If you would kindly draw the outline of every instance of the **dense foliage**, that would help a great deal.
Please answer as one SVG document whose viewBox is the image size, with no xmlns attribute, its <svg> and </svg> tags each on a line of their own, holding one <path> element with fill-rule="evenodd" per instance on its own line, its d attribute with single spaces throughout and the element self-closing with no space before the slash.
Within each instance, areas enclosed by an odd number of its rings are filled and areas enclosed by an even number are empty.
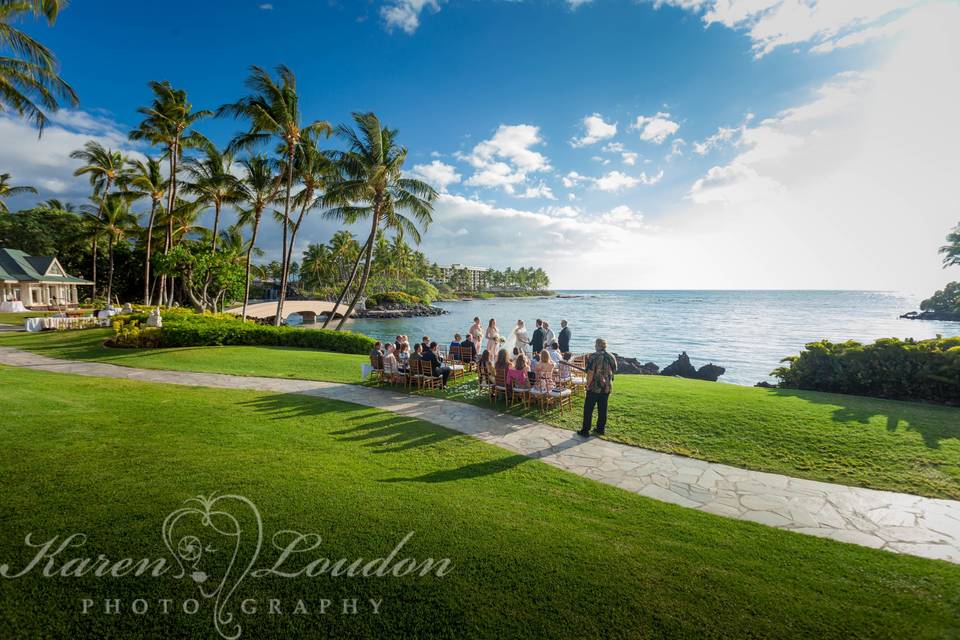
<svg viewBox="0 0 960 640">
<path fill-rule="evenodd" d="M 779 378 L 781 387 L 907 400 L 920 400 L 945 403 L 960 403 L 960 337 L 945 339 L 940 338 L 920 341 L 893 339 L 883 339 L 867 346 L 854 341 L 839 343 L 824 341 L 807 344 L 801 354 L 783 359 L 786 365 L 775 370 L 772 374 Z"/>
<path fill-rule="evenodd" d="M 955 281 L 947 284 L 942 290 L 938 290 L 934 295 L 923 301 L 920 306 L 921 310 L 926 311 L 956 313 L 960 313 L 960 281 Z"/>
<path fill-rule="evenodd" d="M 113 341 L 116 346 L 137 347 L 163 347 L 234 346 L 275 346 L 308 348 L 341 353 L 368 354 L 373 347 L 374 341 L 366 336 L 351 332 L 314 329 L 306 330 L 284 326 L 278 327 L 245 322 L 236 316 L 228 314 L 197 314 L 185 309 L 170 309 L 163 312 L 163 328 L 159 329 L 146 327 L 147 313 L 139 313 L 121 316 L 114 319 L 113 326 L 115 335 Z"/>
</svg>

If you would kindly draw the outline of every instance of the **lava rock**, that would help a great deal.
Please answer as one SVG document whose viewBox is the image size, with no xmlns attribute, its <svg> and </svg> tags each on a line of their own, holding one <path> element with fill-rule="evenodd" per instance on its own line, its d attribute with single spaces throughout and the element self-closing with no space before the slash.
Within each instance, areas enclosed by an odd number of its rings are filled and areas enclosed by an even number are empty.
<svg viewBox="0 0 960 640">
<path fill-rule="evenodd" d="M 691 364 L 690 359 L 686 352 L 682 352 L 675 361 L 661 371 L 661 375 L 668 376 L 674 376 L 716 382 L 720 376 L 725 373 L 725 368 L 721 366 L 710 363 L 703 366 L 698 370 Z"/>
<path fill-rule="evenodd" d="M 614 353 L 617 364 L 617 373 L 631 375 L 657 375 L 659 372 L 659 366 L 652 362 L 640 363 L 638 359 L 634 358 L 623 357 L 618 354 Z"/>
</svg>

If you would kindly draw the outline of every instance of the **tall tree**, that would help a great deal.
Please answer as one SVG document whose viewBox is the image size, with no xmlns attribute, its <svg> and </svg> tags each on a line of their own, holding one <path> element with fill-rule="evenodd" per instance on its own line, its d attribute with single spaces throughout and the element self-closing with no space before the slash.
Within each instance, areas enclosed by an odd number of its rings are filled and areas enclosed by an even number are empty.
<svg viewBox="0 0 960 640">
<path fill-rule="evenodd" d="M 197 122 L 213 114 L 207 110 L 193 111 L 192 104 L 188 102 L 186 92 L 175 88 L 167 81 L 159 82 L 151 81 L 149 85 L 155 97 L 149 106 L 140 108 L 137 111 L 146 117 L 129 135 L 130 140 L 143 140 L 162 147 L 168 163 L 167 207 L 168 221 L 164 253 L 169 252 L 173 245 L 173 219 L 172 215 L 177 199 L 178 174 L 179 164 L 184 149 L 194 147 L 204 142 L 205 138 L 192 130 Z M 162 277 L 160 296 L 164 301 L 165 294 L 169 296 L 167 303 L 172 305 L 173 297 L 173 289 L 172 282 L 167 293 L 167 277 Z"/>
<path fill-rule="evenodd" d="M 44 110 L 56 111 L 63 102 L 72 107 L 78 105 L 78 98 L 73 89 L 60 77 L 57 59 L 49 49 L 13 25 L 23 16 L 32 14 L 36 17 L 45 19 L 49 25 L 53 26 L 60 11 L 66 4 L 66 0 L 0 0 L 0 112 L 11 111 L 32 121 L 41 134 L 48 120 Z"/>
<path fill-rule="evenodd" d="M 943 267 L 946 268 L 952 266 L 960 266 L 960 223 L 946 236 L 947 244 L 939 248 L 939 253 L 944 254 L 943 263 Z"/>
<path fill-rule="evenodd" d="M 202 145 L 203 156 L 192 158 L 185 163 L 185 169 L 190 178 L 183 189 L 196 197 L 206 204 L 214 206 L 215 216 L 212 232 L 211 250 L 216 252 L 222 206 L 236 203 L 242 199 L 242 191 L 239 181 L 230 171 L 234 156 L 228 151 L 222 152 L 213 144 L 208 142 Z"/>
<path fill-rule="evenodd" d="M 150 210 L 146 227 L 145 245 L 144 284 L 144 305 L 151 305 L 151 265 L 154 228 L 158 211 L 167 187 L 167 179 L 162 175 L 161 160 L 151 158 L 145 163 L 139 160 L 134 163 L 134 174 L 130 182 L 130 188 L 138 197 L 145 197 L 150 199 Z"/>
<path fill-rule="evenodd" d="M 377 232 L 382 226 L 403 232 L 419 244 L 420 238 L 418 224 L 426 228 L 432 220 L 433 203 L 438 193 L 425 182 L 403 176 L 402 170 L 407 154 L 406 149 L 396 144 L 397 130 L 384 127 L 374 113 L 354 113 L 353 117 L 357 130 L 345 125 L 338 126 L 337 134 L 347 142 L 348 149 L 335 155 L 340 174 L 339 178 L 328 190 L 328 200 L 333 206 L 328 214 L 350 224 L 366 219 L 370 221 L 370 231 L 365 249 L 363 274 L 352 301 L 337 326 L 338 331 L 351 314 L 364 293 L 370 273 L 374 243 Z"/>
<path fill-rule="evenodd" d="M 103 234 L 106 238 L 108 243 L 108 276 L 106 298 L 109 305 L 112 300 L 114 269 L 114 258 L 116 245 L 122 241 L 130 230 L 136 225 L 136 216 L 131 213 L 128 198 L 116 194 L 106 198 L 103 204 L 99 220 Z"/>
<path fill-rule="evenodd" d="M 246 256 L 242 318 L 246 319 L 249 297 L 251 274 L 251 257 L 256 248 L 256 243 L 263 213 L 276 199 L 282 184 L 273 170 L 269 159 L 263 155 L 254 155 L 240 161 L 245 174 L 241 181 L 242 196 L 247 207 L 241 208 L 239 224 L 251 226 L 251 237 Z"/>
<path fill-rule="evenodd" d="M 11 174 L 3 172 L 0 176 L 0 213 L 8 213 L 8 207 L 4 201 L 6 198 L 25 193 L 38 193 L 34 187 L 25 185 L 15 186 L 10 184 Z"/>
<path fill-rule="evenodd" d="M 304 135 L 300 151 L 294 159 L 294 178 L 304 188 L 295 196 L 293 204 L 300 209 L 297 217 L 290 226 L 290 236 L 285 255 L 283 282 L 289 279 L 296 237 L 307 214 L 314 209 L 322 206 L 326 187 L 334 172 L 333 164 L 329 156 L 318 148 L 315 134 Z"/>
<path fill-rule="evenodd" d="M 296 157 L 305 141 L 312 134 L 331 133 L 331 127 L 328 122 L 318 120 L 306 125 L 302 125 L 295 74 L 287 67 L 282 65 L 277 68 L 278 81 L 274 80 L 267 71 L 257 66 L 252 66 L 245 84 L 252 93 L 236 102 L 222 106 L 216 113 L 249 120 L 249 130 L 235 137 L 230 146 L 231 150 L 255 148 L 272 140 L 280 142 L 280 152 L 284 160 L 286 172 L 284 194 L 282 252 L 284 265 L 288 264 L 287 253 L 294 174 Z M 282 278 L 275 322 L 276 326 L 281 323 L 283 305 L 286 294 L 286 278 Z"/>
<path fill-rule="evenodd" d="M 75 205 L 69 202 L 65 202 L 55 198 L 51 198 L 41 203 L 40 206 L 48 210 L 61 211 L 72 213 L 76 211 Z"/>
<path fill-rule="evenodd" d="M 99 208 L 95 216 L 88 214 L 88 219 L 98 224 L 103 220 L 103 210 L 109 196 L 112 187 L 115 183 L 124 179 L 126 162 L 121 153 L 105 148 L 97 141 L 88 141 L 82 149 L 71 152 L 70 157 L 74 159 L 80 160 L 84 163 L 74 172 L 74 176 L 87 175 L 90 183 L 93 188 L 93 195 L 91 199 L 97 203 Z M 94 283 L 92 290 L 92 297 L 96 298 L 96 269 L 97 237 L 94 233 L 93 240 L 92 279 Z"/>
</svg>

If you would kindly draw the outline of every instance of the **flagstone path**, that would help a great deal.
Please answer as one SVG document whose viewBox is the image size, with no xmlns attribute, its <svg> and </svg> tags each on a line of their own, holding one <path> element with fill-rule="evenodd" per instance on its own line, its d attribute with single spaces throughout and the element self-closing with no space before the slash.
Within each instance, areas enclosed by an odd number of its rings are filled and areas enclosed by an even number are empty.
<svg viewBox="0 0 960 640">
<path fill-rule="evenodd" d="M 71 374 L 183 385 L 301 394 L 345 401 L 431 422 L 580 475 L 661 501 L 732 518 L 747 520 L 778 528 L 879 549 L 960 563 L 960 502 L 834 484 L 736 468 L 593 438 L 585 440 L 570 431 L 466 403 L 350 384 L 132 368 L 100 363 L 59 360 L 0 346 L 0 364 Z"/>
</svg>

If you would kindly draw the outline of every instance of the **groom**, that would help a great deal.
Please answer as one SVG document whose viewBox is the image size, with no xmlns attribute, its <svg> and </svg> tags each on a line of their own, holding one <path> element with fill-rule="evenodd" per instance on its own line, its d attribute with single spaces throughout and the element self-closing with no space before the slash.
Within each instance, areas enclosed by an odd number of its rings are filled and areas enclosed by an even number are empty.
<svg viewBox="0 0 960 640">
<path fill-rule="evenodd" d="M 530 343 L 530 347 L 533 354 L 538 354 L 543 350 L 545 334 L 543 327 L 543 321 L 540 319 L 536 319 L 536 328 L 532 335 Z"/>
</svg>

